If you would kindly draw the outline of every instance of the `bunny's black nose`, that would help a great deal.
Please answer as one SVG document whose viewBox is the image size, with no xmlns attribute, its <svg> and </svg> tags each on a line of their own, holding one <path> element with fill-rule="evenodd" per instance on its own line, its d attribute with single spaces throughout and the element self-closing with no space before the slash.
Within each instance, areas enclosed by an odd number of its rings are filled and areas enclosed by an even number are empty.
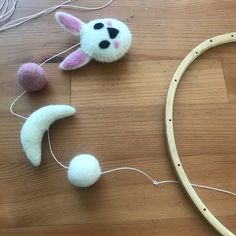
<svg viewBox="0 0 236 236">
<path fill-rule="evenodd" d="M 119 32 L 120 31 L 115 28 L 109 27 L 107 28 L 109 36 L 112 40 L 113 39 L 116 38 L 119 33 Z"/>
</svg>

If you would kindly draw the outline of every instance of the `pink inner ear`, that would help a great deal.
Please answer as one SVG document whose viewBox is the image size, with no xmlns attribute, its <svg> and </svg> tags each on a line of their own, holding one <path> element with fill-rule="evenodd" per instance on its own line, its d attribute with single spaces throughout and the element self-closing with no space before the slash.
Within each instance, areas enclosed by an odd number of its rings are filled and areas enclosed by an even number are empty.
<svg viewBox="0 0 236 236">
<path fill-rule="evenodd" d="M 62 63 L 62 64 L 65 70 L 66 69 L 71 69 L 76 67 L 80 67 L 81 66 L 85 63 L 87 56 L 81 49 L 79 49 L 69 55 L 65 59 Z"/>
<path fill-rule="evenodd" d="M 78 32 L 80 31 L 82 27 L 82 23 L 76 18 L 70 15 L 61 13 L 58 16 L 59 20 L 64 26 L 66 28 L 70 31 L 73 32 Z"/>
</svg>

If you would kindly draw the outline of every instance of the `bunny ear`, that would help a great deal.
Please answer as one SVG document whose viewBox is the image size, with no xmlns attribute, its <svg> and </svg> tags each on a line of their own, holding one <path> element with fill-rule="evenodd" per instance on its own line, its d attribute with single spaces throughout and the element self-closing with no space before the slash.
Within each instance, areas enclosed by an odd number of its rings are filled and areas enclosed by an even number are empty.
<svg viewBox="0 0 236 236">
<path fill-rule="evenodd" d="M 63 28 L 71 33 L 76 36 L 80 34 L 80 31 L 84 26 L 86 24 L 77 18 L 69 14 L 62 12 L 56 12 L 55 15 L 56 20 Z"/>
<path fill-rule="evenodd" d="M 63 70 L 73 70 L 81 67 L 87 64 L 91 59 L 88 55 L 83 52 L 81 48 L 78 49 L 69 55 L 60 63 L 59 68 Z"/>
</svg>

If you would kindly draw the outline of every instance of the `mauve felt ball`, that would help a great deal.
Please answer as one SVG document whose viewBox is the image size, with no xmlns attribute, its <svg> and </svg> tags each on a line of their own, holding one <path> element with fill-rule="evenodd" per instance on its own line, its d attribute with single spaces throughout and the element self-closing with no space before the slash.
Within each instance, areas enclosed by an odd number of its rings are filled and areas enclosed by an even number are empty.
<svg viewBox="0 0 236 236">
<path fill-rule="evenodd" d="M 26 91 L 31 92 L 37 91 L 42 89 L 46 83 L 47 81 L 47 75 L 45 71 L 38 65 L 34 63 L 27 63 L 21 65 L 17 73 L 17 78 L 19 83 Z"/>
</svg>

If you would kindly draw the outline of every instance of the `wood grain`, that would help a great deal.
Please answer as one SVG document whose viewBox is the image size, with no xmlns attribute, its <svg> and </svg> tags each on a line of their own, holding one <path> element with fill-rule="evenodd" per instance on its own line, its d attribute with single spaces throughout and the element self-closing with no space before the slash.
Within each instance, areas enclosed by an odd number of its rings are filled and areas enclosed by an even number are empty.
<svg viewBox="0 0 236 236">
<path fill-rule="evenodd" d="M 183 167 L 182 162 L 178 153 L 178 149 L 176 145 L 175 137 L 174 124 L 174 118 L 173 114 L 174 110 L 174 104 L 176 92 L 178 85 L 181 81 L 185 72 L 194 61 L 201 55 L 206 51 L 214 47 L 228 43 L 235 42 L 234 35 L 235 37 L 235 33 L 229 33 L 213 37 L 204 41 L 189 52 L 178 67 L 171 81 L 169 86 L 166 100 L 165 113 L 165 124 L 167 144 L 170 158 L 174 169 L 181 185 L 192 202 L 206 221 L 221 235 L 234 236 L 233 232 L 224 225 L 219 220 L 204 203 L 198 195 L 194 188 L 195 185 L 191 184 L 191 183 Z"/>
<path fill-rule="evenodd" d="M 164 106 L 168 85 L 182 58 L 195 46 L 205 39 L 219 34 L 235 31 L 236 3 L 232 0 L 222 1 L 210 0 L 200 1 L 132 0 L 116 0 L 111 6 L 100 11 L 85 12 L 69 11 L 85 20 L 101 17 L 111 16 L 125 21 L 132 29 L 134 40 L 131 50 L 127 56 L 118 62 L 111 64 L 92 62 L 82 69 L 71 73 L 63 73 L 59 71 L 56 63 L 47 63 L 46 68 L 50 78 L 49 84 L 42 92 L 24 97 L 15 108 L 18 112 L 27 115 L 37 108 L 47 104 L 61 103 L 74 105 L 78 111 L 77 116 L 56 122 L 51 129 L 53 149 L 63 163 L 67 164 L 74 155 L 85 152 L 95 154 L 101 162 L 103 170 L 123 166 L 131 166 L 143 169 L 156 179 L 176 179 L 166 150 L 164 128 Z M 199 215 L 184 194 L 178 184 L 172 184 L 155 187 L 139 174 L 125 171 L 104 176 L 94 187 L 83 190 L 74 188 L 67 183 L 65 171 L 58 166 L 49 154 L 46 138 L 43 143 L 43 165 L 37 169 L 32 168 L 24 157 L 19 140 L 19 132 L 23 121 L 10 115 L 8 108 L 11 102 L 21 91 L 15 79 L 15 73 L 21 63 L 32 61 L 40 63 L 45 59 L 75 43 L 75 39 L 61 29 L 55 22 L 52 14 L 33 21 L 14 29 L 0 34 L 0 90 L 0 151 L 0 235 L 159 235 L 213 235 L 217 235 Z M 176 139 L 182 162 L 192 182 L 236 191 L 235 172 L 236 111 L 235 103 L 236 91 L 234 77 L 236 58 L 236 44 L 229 44 L 210 50 L 194 63 L 186 73 L 181 83 L 176 97 L 175 120 Z M 236 211 L 235 198 L 219 193 L 198 189 L 197 191 L 211 211 L 229 228 L 236 234 Z M 55 0 L 45 0 L 39 1 L 21 0 L 13 19 L 35 12 L 59 3 Z M 80 0 L 77 4 L 94 6 L 104 2 Z"/>
</svg>

